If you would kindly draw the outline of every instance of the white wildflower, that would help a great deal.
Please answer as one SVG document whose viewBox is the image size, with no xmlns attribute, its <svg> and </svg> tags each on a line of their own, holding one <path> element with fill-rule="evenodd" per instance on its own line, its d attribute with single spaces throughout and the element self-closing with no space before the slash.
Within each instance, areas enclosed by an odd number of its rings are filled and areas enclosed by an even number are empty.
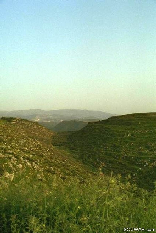
<svg viewBox="0 0 156 233">
<path fill-rule="evenodd" d="M 11 174 L 7 172 L 5 172 L 4 175 L 4 177 L 10 179 L 12 181 L 14 178 L 14 173 Z"/>
<path fill-rule="evenodd" d="M 18 167 L 19 168 L 21 169 L 23 167 L 22 164 L 19 164 Z"/>
</svg>

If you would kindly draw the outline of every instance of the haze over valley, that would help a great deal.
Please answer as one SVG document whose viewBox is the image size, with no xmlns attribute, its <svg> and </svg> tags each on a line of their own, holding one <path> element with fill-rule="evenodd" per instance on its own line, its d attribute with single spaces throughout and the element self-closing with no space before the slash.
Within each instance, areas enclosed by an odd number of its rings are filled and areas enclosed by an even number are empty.
<svg viewBox="0 0 156 233">
<path fill-rule="evenodd" d="M 86 110 L 72 109 L 52 110 L 47 111 L 39 109 L 29 109 L 31 110 L 27 110 L 7 111 L 0 111 L 0 117 L 13 117 L 26 119 L 37 122 L 42 125 L 54 131 L 71 131 L 78 130 L 84 127 L 89 122 L 101 120 L 106 119 L 111 116 L 112 116 L 112 114 L 103 112 L 101 111 L 92 111 Z"/>
</svg>

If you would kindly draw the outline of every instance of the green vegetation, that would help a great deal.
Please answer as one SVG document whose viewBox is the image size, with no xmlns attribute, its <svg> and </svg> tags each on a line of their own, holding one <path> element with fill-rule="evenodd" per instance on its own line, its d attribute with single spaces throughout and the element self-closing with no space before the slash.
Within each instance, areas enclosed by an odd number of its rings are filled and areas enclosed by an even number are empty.
<svg viewBox="0 0 156 233">
<path fill-rule="evenodd" d="M 17 119 L 13 118 L 6 119 L 8 118 L 3 118 L 0 130 L 0 154 L 1 162 L 0 171 L 3 176 L 5 172 L 9 172 L 11 174 L 16 173 L 21 166 L 22 169 L 29 168 L 34 169 L 39 172 L 42 171 L 46 172 L 45 176 L 48 176 L 50 174 L 55 174 L 60 177 L 73 176 L 82 179 L 89 176 L 90 169 L 77 160 L 73 158 L 70 154 L 65 151 L 59 150 L 55 148 L 51 143 L 53 134 L 50 130 L 48 130 L 41 126 L 36 123 L 25 120 Z"/>
<path fill-rule="evenodd" d="M 42 122 L 43 121 L 39 122 L 38 121 L 39 125 L 41 125 L 48 129 L 53 130 L 53 129 L 58 123 L 58 121 Z"/>
<path fill-rule="evenodd" d="M 39 122 L 39 124 L 55 132 L 73 131 L 77 131 L 81 129 L 87 125 L 88 123 L 88 122 L 73 120 L 67 120 L 69 121 L 53 122 L 54 121 L 48 122 Z"/>
<path fill-rule="evenodd" d="M 131 182 L 135 182 L 141 187 L 148 189 L 154 189 L 154 181 L 156 181 L 156 113 L 148 113 L 146 114 L 135 114 L 120 116 L 112 117 L 106 120 L 90 123 L 80 131 L 68 134 L 65 139 L 65 134 L 60 134 L 60 140 L 58 136 L 57 137 L 58 140 L 53 141 L 55 145 L 63 146 L 63 147 L 68 149 L 85 163 L 97 168 L 101 167 L 103 172 L 109 174 L 113 171 L 116 174 L 122 174 L 122 177 L 126 177 L 129 173 L 132 179 Z"/>
<path fill-rule="evenodd" d="M 53 129 L 53 131 L 57 132 L 66 131 L 77 131 L 81 129 L 87 125 L 88 123 L 86 122 L 73 120 L 71 121 L 63 121 L 56 125 Z"/>
<path fill-rule="evenodd" d="M 138 189 L 136 186 L 132 186 L 129 182 L 123 185 L 118 178 L 99 175 L 99 177 L 89 179 L 83 183 L 78 179 L 71 177 L 64 181 L 56 175 L 47 177 L 45 181 L 39 179 L 39 174 L 30 169 L 30 170 L 20 172 L 16 174 L 13 180 L 8 174 L 1 180 L 1 187 L 0 191 L 1 199 L 0 203 L 1 207 L 0 214 L 0 220 L 1 232 L 6 233 L 28 232 L 39 233 L 37 232 L 46 233 L 60 232 L 69 233 L 77 233 L 86 232 L 84 233 L 96 232 L 101 233 L 106 232 L 118 233 L 123 232 L 124 228 L 129 227 L 141 227 L 147 229 L 155 228 L 156 208 L 156 197 L 154 194 L 150 194 L 146 191 Z"/>
<path fill-rule="evenodd" d="M 146 141 L 147 150 L 152 152 L 145 155 L 151 157 L 149 169 L 154 167 L 152 153 L 154 154 L 155 144 L 155 136 L 153 132 L 155 129 L 155 114 L 146 116 L 142 115 L 132 116 L 132 119 L 121 117 L 114 118 L 104 121 L 95 123 L 91 123 L 80 131 L 73 133 L 54 133 L 35 123 L 30 121 L 12 118 L 4 118 L 0 120 L 0 157 L 1 161 L 0 168 L 0 207 L 0 232 L 5 233 L 60 233 L 101 233 L 105 232 L 118 233 L 123 232 L 125 228 L 141 227 L 147 229 L 156 228 L 155 220 L 156 218 L 156 189 L 143 189 L 132 183 L 130 175 L 126 175 L 131 169 L 130 159 L 128 165 L 129 170 L 125 175 L 125 180 L 123 184 L 122 176 L 118 175 L 118 166 L 114 167 L 116 172 L 112 173 L 109 166 L 104 165 L 103 159 L 103 155 L 98 156 L 94 149 L 95 159 L 93 157 L 93 152 L 89 158 L 88 150 L 91 145 L 90 139 L 94 141 L 94 148 L 101 148 L 103 137 L 108 146 L 108 151 L 114 148 L 111 139 L 114 134 L 118 140 L 120 134 L 120 141 L 117 145 L 129 145 L 129 136 L 122 139 L 124 133 L 132 133 L 132 129 L 138 131 L 135 138 L 135 148 L 132 150 L 136 157 L 138 152 L 137 147 L 138 143 L 143 147 L 142 142 Z M 112 159 L 115 159 L 114 154 L 110 154 L 110 164 L 115 164 Z M 85 165 L 78 159 L 80 158 L 92 166 Z M 74 158 L 71 151 L 79 157 Z M 93 165 L 93 164 L 97 166 L 96 173 Z M 136 162 L 133 167 L 139 167 Z M 84 152 L 84 159 L 80 152 Z M 69 147 L 69 138 L 72 143 Z M 81 137 L 84 141 L 84 145 L 82 144 Z M 137 124 L 137 118 L 141 123 Z M 102 162 L 97 162 L 99 158 Z M 143 131 L 143 137 L 140 137 Z M 101 133 L 100 137 L 97 136 Z"/>
</svg>

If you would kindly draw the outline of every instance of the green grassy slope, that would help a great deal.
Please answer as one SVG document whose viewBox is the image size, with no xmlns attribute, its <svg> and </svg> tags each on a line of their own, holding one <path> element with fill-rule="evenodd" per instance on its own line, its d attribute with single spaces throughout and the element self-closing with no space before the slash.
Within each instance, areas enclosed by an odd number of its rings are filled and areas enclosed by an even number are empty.
<svg viewBox="0 0 156 233">
<path fill-rule="evenodd" d="M 106 120 L 90 123 L 80 131 L 70 134 L 64 139 L 62 144 L 68 148 L 86 163 L 91 164 L 96 167 L 100 167 L 104 173 L 109 173 L 112 171 L 115 173 L 119 173 L 125 176 L 131 174 L 133 181 L 137 182 L 141 187 L 148 188 L 155 188 L 153 183 L 156 179 L 156 113 L 148 113 L 146 114 L 135 114 L 119 116 L 112 117 Z M 59 145 L 59 140 L 55 143 Z"/>
</svg>

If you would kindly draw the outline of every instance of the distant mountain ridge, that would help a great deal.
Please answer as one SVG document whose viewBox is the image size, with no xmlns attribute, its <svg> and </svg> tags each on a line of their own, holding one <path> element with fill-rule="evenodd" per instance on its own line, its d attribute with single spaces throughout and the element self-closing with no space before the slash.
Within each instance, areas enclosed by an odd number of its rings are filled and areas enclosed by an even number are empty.
<svg viewBox="0 0 156 233">
<path fill-rule="evenodd" d="M 6 111 L 0 111 L 0 117 L 15 117 L 24 118 L 29 120 L 38 121 L 42 121 L 59 120 L 57 121 L 64 120 L 75 120 L 75 119 L 79 120 L 79 119 L 83 120 L 87 118 L 92 119 L 97 119 L 97 120 L 101 119 L 106 119 L 112 116 L 113 114 L 108 113 L 100 111 L 87 110 L 73 109 L 69 109 L 51 110 L 31 109 L 28 109 L 30 110 L 24 110 Z"/>
<path fill-rule="evenodd" d="M 100 111 L 87 110 L 73 109 L 68 109 L 50 110 L 34 109 L 30 109 L 28 110 L 24 110 L 6 111 L 0 111 L 0 115 L 1 117 L 5 116 L 12 117 L 28 117 L 41 116 L 57 118 L 65 118 L 61 120 L 69 119 L 70 120 L 75 119 L 90 118 L 105 119 L 113 115 L 113 114 L 108 113 Z"/>
</svg>

